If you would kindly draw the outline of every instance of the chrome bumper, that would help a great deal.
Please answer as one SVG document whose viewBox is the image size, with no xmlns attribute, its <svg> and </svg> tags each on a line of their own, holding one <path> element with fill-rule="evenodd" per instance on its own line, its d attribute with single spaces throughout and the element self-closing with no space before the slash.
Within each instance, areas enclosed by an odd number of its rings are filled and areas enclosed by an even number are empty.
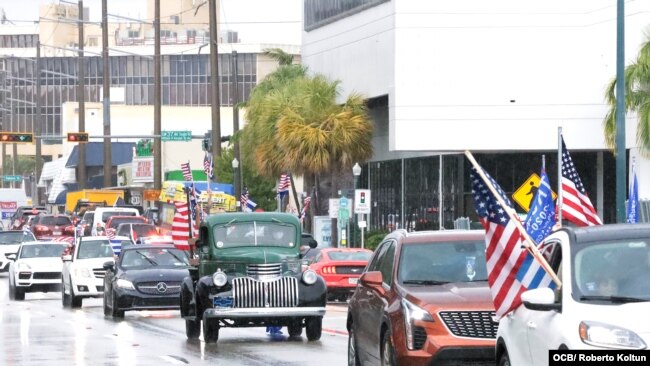
<svg viewBox="0 0 650 366">
<path fill-rule="evenodd" d="M 326 311 L 325 307 L 291 307 L 289 308 L 209 308 L 205 310 L 203 316 L 209 318 L 227 318 L 231 319 L 236 318 L 255 318 L 278 317 L 291 317 L 314 316 L 324 316 Z"/>
</svg>

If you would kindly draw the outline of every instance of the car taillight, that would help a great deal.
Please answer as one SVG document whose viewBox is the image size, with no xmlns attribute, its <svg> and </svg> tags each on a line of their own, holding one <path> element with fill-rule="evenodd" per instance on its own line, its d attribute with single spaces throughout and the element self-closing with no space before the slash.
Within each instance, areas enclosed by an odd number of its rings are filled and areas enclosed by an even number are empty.
<svg viewBox="0 0 650 366">
<path fill-rule="evenodd" d="M 64 231 L 67 233 L 74 234 L 74 226 L 69 226 L 65 227 Z"/>
<path fill-rule="evenodd" d="M 37 225 L 35 227 L 35 231 L 40 232 L 46 232 L 50 230 L 47 226 Z"/>
<path fill-rule="evenodd" d="M 322 272 L 325 274 L 335 274 L 336 272 L 336 267 L 334 266 L 325 266 L 327 267 L 323 267 Z"/>
</svg>

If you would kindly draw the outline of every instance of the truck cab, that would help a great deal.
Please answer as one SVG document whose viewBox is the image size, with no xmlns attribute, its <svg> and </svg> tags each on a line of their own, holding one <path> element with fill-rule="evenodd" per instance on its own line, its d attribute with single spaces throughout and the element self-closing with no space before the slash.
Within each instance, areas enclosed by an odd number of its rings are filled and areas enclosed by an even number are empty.
<svg viewBox="0 0 650 366">
<path fill-rule="evenodd" d="M 223 213 L 211 216 L 201 224 L 199 239 L 196 245 L 198 264 L 183 281 L 181 291 L 181 314 L 186 322 L 186 332 L 188 339 L 198 338 L 202 325 L 205 342 L 212 343 L 217 342 L 220 328 L 229 327 L 251 327 L 286 326 L 290 337 L 300 336 L 304 327 L 309 341 L 320 339 L 326 300 L 326 285 L 323 279 L 312 270 L 302 271 L 300 246 L 301 242 L 301 226 L 296 216 L 286 213 L 265 212 L 239 213 Z M 318 244 L 312 240 L 308 246 L 314 248 Z"/>
</svg>

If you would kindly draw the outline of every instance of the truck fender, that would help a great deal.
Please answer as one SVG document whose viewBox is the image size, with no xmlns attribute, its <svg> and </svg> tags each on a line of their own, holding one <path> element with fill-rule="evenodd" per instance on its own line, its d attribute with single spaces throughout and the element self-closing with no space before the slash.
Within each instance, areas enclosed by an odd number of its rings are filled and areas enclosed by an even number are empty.
<svg viewBox="0 0 650 366">
<path fill-rule="evenodd" d="M 196 302 L 194 284 L 192 278 L 189 276 L 184 278 L 181 284 L 180 308 L 182 317 L 186 318 L 191 317 L 193 321 L 197 314 L 196 307 Z"/>
</svg>

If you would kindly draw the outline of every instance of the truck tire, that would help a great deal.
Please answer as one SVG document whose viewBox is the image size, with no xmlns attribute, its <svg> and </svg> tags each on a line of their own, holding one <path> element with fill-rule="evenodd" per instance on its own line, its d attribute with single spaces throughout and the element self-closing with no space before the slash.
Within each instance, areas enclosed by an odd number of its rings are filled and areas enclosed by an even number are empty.
<svg viewBox="0 0 650 366">
<path fill-rule="evenodd" d="M 287 327 L 288 333 L 290 337 L 297 337 L 301 336 L 302 332 L 302 319 L 292 319 L 288 325 Z"/>
<path fill-rule="evenodd" d="M 315 341 L 321 339 L 322 327 L 322 317 L 309 317 L 305 319 L 306 327 L 306 334 L 309 341 Z"/>
<path fill-rule="evenodd" d="M 203 335 L 205 343 L 217 343 L 219 336 L 219 327 L 217 319 L 208 319 L 204 317 L 202 321 L 203 329 Z"/>
<path fill-rule="evenodd" d="M 200 321 L 196 320 L 187 320 L 186 318 L 185 322 L 186 332 L 187 339 L 192 340 L 198 339 L 200 335 L 201 329 L 201 325 Z"/>
</svg>

